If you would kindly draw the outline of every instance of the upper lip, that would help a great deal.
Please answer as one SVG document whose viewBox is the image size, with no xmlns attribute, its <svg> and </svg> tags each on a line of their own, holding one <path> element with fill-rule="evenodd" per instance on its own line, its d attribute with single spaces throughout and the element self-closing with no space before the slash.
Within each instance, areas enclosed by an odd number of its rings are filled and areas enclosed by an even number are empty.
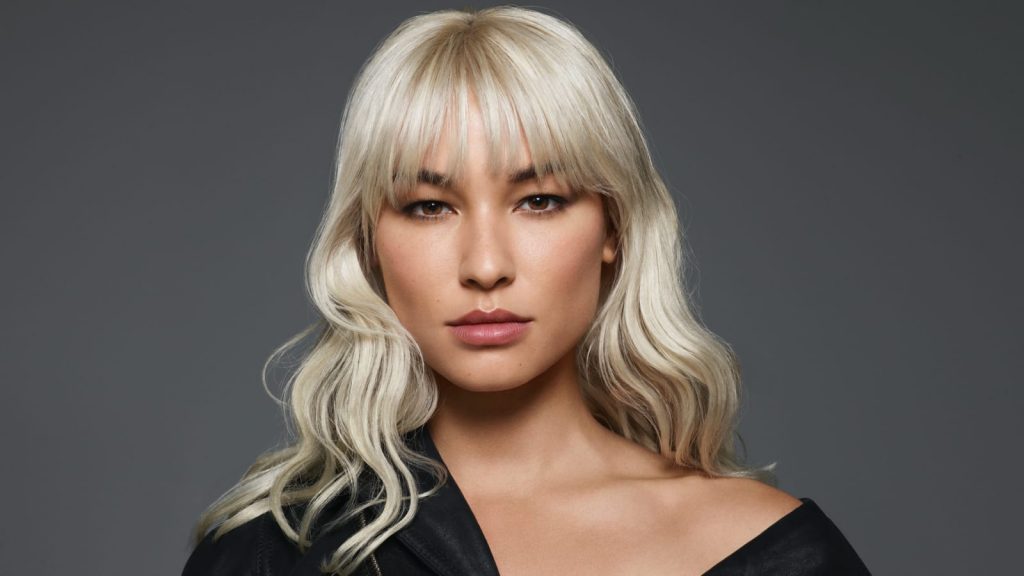
<svg viewBox="0 0 1024 576">
<path fill-rule="evenodd" d="M 522 322 L 528 321 L 531 319 L 519 316 L 509 311 L 502 309 L 496 309 L 489 312 L 485 312 L 481 310 L 474 310 L 464 315 L 453 321 L 446 323 L 450 325 L 480 324 L 487 323 Z"/>
</svg>

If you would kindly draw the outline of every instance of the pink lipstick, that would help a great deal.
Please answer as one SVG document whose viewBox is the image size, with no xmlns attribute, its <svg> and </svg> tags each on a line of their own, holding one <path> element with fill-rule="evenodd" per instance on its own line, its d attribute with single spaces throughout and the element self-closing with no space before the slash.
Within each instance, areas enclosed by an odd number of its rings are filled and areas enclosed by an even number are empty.
<svg viewBox="0 0 1024 576">
<path fill-rule="evenodd" d="M 508 344 L 522 338 L 533 319 L 518 316 L 506 310 L 497 309 L 490 312 L 475 310 L 451 322 L 445 323 L 450 326 L 453 334 L 464 343 L 475 346 L 491 346 Z"/>
</svg>

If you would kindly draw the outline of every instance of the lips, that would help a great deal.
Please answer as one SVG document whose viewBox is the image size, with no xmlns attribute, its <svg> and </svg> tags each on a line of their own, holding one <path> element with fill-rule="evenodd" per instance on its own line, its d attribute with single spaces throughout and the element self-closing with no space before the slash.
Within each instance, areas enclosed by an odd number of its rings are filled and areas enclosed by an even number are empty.
<svg viewBox="0 0 1024 576">
<path fill-rule="evenodd" d="M 531 320 L 530 318 L 525 318 L 503 309 L 500 308 L 487 312 L 480 310 L 474 310 L 447 324 L 451 325 L 481 324 L 488 323 L 527 322 Z"/>
<path fill-rule="evenodd" d="M 510 344 L 524 336 L 533 320 L 519 316 L 506 310 L 497 309 L 489 312 L 478 310 L 471 311 L 454 321 L 448 323 L 453 334 L 460 340 L 467 344 L 475 346 L 490 346 Z"/>
</svg>

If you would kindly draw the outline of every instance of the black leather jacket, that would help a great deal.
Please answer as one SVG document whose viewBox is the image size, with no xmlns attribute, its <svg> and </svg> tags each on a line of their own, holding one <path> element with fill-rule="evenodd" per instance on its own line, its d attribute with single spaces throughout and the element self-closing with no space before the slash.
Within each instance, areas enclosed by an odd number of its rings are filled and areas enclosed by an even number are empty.
<svg viewBox="0 0 1024 576">
<path fill-rule="evenodd" d="M 384 542 L 360 568 L 360 576 L 498 576 L 498 570 L 482 531 L 454 480 L 450 479 L 436 494 L 422 500 L 412 523 Z M 706 572 L 704 576 L 752 576 L 756 575 L 815 576 L 862 576 L 870 573 L 840 531 L 810 498 L 801 498 L 801 505 Z M 357 521 L 321 534 L 304 554 L 286 537 L 268 512 L 213 541 L 211 531 L 193 551 L 184 568 L 183 576 L 320 576 L 319 564 L 343 543 L 358 527 Z M 442 460 L 425 427 L 411 433 L 411 444 L 436 460 Z M 422 490 L 432 486 L 432 478 L 424 471 L 414 469 Z M 301 515 L 301 508 L 286 509 L 294 522 Z"/>
</svg>

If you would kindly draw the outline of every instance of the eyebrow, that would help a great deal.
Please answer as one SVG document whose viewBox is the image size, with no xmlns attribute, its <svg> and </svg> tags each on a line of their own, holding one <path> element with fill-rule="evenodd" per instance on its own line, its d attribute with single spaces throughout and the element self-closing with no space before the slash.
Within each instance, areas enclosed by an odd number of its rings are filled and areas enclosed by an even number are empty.
<svg viewBox="0 0 1024 576">
<path fill-rule="evenodd" d="M 430 170 L 422 167 L 417 174 L 417 182 L 424 183 L 446 189 L 452 189 L 452 182 L 450 177 L 444 174 Z M 517 184 L 531 180 L 537 179 L 537 172 L 533 165 L 514 171 L 509 175 L 508 180 L 509 184 Z M 551 164 L 545 166 L 545 172 L 551 172 Z"/>
</svg>

